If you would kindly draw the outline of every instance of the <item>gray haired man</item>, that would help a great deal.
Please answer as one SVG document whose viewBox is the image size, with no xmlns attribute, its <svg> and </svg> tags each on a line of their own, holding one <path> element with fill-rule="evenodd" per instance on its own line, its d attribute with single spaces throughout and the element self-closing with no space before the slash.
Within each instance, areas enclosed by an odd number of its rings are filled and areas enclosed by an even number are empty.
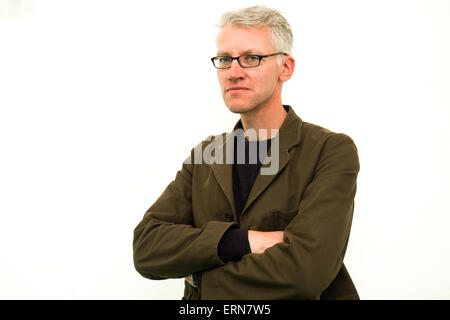
<svg viewBox="0 0 450 320">
<path fill-rule="evenodd" d="M 186 277 L 184 299 L 359 299 L 358 294 L 343 261 L 349 238 L 353 212 L 359 163 L 356 147 L 350 137 L 301 120 L 290 105 L 282 105 L 281 94 L 283 85 L 293 74 L 295 63 L 292 53 L 293 35 L 288 22 L 277 10 L 257 6 L 225 13 L 222 17 L 217 42 L 217 55 L 211 59 L 216 69 L 224 101 L 230 111 L 241 115 L 232 133 L 209 137 L 195 148 L 164 192 L 148 210 L 134 232 L 134 261 L 137 271 L 144 277 L 155 280 Z"/>
</svg>

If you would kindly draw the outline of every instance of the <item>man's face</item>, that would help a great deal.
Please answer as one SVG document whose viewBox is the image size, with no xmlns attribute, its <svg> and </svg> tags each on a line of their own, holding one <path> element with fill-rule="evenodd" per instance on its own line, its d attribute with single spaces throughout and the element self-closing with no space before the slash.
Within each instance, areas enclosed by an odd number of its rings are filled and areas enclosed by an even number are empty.
<svg viewBox="0 0 450 320">
<path fill-rule="evenodd" d="M 239 65 L 237 60 L 233 60 L 231 68 L 227 69 L 217 69 L 218 78 L 220 83 L 224 100 L 228 108 L 235 113 L 245 113 L 256 109 L 264 105 L 277 91 L 281 90 L 281 83 L 279 80 L 280 67 L 276 64 L 277 56 L 272 56 L 261 60 L 261 64 L 257 67 L 253 68 L 243 68 Z M 230 56 L 235 57 L 248 54 L 253 54 L 262 55 L 271 54 L 276 52 L 271 43 L 271 35 L 269 30 L 265 27 L 250 27 L 225 25 L 222 29 L 219 35 L 217 45 L 218 49 L 217 56 Z"/>
</svg>

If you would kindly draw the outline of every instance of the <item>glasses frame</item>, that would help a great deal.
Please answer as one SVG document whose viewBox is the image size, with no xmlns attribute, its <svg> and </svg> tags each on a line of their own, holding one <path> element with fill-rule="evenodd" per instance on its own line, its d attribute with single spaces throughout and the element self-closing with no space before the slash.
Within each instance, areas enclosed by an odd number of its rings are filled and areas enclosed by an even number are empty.
<svg viewBox="0 0 450 320">
<path fill-rule="evenodd" d="M 212 57 L 211 60 L 215 68 L 220 69 L 227 69 L 231 68 L 231 67 L 233 60 L 237 60 L 238 64 L 243 68 L 253 68 L 258 67 L 261 63 L 261 59 L 281 54 L 282 54 L 286 56 L 289 54 L 282 52 L 279 52 L 275 53 L 266 55 L 248 54 L 242 55 L 237 57 L 225 56 L 220 56 Z M 244 66 L 241 64 L 240 57 L 251 56 L 258 57 L 258 64 L 254 66 Z M 217 67 L 214 62 L 217 58 L 220 58 L 223 57 L 231 58 L 231 61 L 230 66 L 222 68 L 221 67 Z"/>
</svg>

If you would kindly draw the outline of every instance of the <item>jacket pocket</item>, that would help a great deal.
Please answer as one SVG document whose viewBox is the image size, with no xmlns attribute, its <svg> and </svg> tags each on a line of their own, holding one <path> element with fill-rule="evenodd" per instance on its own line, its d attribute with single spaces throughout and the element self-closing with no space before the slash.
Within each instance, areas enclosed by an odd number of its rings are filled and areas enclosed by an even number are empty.
<svg viewBox="0 0 450 320">
<path fill-rule="evenodd" d="M 292 210 L 273 209 L 271 213 L 272 223 L 273 227 L 273 231 L 284 231 L 287 226 L 291 221 L 298 213 L 298 209 Z"/>
</svg>

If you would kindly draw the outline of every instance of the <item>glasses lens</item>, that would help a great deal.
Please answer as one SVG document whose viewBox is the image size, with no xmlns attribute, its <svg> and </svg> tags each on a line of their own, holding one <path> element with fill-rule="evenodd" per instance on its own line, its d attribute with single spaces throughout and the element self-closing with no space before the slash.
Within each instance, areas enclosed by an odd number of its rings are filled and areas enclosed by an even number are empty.
<svg viewBox="0 0 450 320">
<path fill-rule="evenodd" d="M 227 68 L 231 66 L 232 61 L 231 57 L 226 57 L 226 56 L 224 57 L 217 57 L 213 60 L 216 68 Z"/>
<path fill-rule="evenodd" d="M 244 56 L 241 56 L 239 59 L 241 65 L 245 67 L 255 67 L 259 65 L 260 61 L 259 57 L 254 55 L 248 55 Z"/>
</svg>

